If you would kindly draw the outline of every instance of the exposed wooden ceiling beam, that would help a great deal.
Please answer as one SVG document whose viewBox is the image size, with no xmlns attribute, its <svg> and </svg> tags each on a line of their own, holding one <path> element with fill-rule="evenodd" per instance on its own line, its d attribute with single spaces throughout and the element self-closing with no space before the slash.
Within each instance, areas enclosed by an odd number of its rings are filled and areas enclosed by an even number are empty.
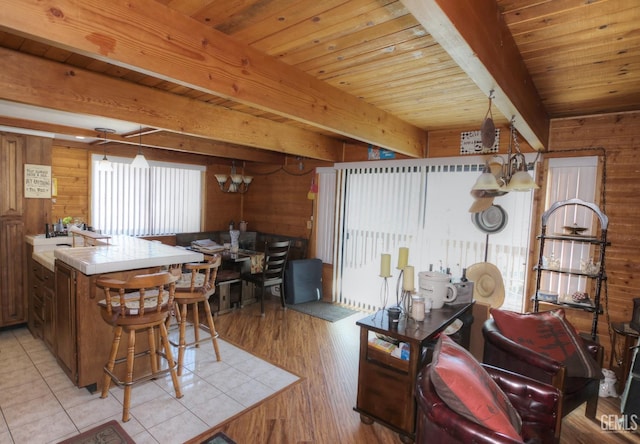
<svg viewBox="0 0 640 444">
<path fill-rule="evenodd" d="M 259 149 L 242 146 L 195 137 L 187 137 L 174 133 L 160 132 L 143 136 L 142 142 L 143 146 L 158 148 L 175 151 L 181 151 L 237 160 L 241 160 L 273 164 L 283 164 L 285 160 L 285 155 L 281 153 L 271 152 Z"/>
<path fill-rule="evenodd" d="M 321 160 L 338 161 L 343 142 L 310 131 L 224 108 L 133 83 L 16 52 L 0 47 L 0 57 L 3 61 L 3 67 L 0 71 L 0 98 L 16 102 L 75 113 L 120 119 L 173 132 L 241 145 Z"/>
<path fill-rule="evenodd" d="M 0 28 L 95 58 L 245 104 L 352 138 L 414 157 L 420 157 L 424 150 L 426 135 L 424 131 L 389 114 L 274 58 L 267 57 L 262 53 L 231 38 L 220 32 L 153 0 L 136 0 L 106 3 L 102 0 L 58 0 L 55 5 L 37 0 L 5 0 L 0 18 Z"/>
<path fill-rule="evenodd" d="M 273 164 L 284 164 L 286 155 L 279 153 L 200 138 L 165 132 L 150 131 L 143 139 L 143 146 L 171 151 L 178 151 L 236 160 L 241 160 Z M 13 118 L 5 116 L 0 116 L 0 125 L 5 126 L 67 135 L 75 137 L 79 136 L 93 139 L 104 135 L 94 130 Z M 113 145 L 122 144 L 138 146 L 139 140 L 116 134 L 108 134 L 106 142 L 100 140 L 99 144 L 108 144 Z"/>
<path fill-rule="evenodd" d="M 97 133 L 95 130 L 73 127 L 62 125 L 16 118 L 9 116 L 0 116 L 0 125 L 18 128 L 22 128 L 31 130 L 40 131 L 76 137 L 81 137 L 92 138 L 96 137 Z"/>
<path fill-rule="evenodd" d="M 515 117 L 514 125 L 518 131 L 535 150 L 542 150 L 548 146 L 549 130 L 549 120 L 541 100 L 511 34 L 499 11 L 495 0 L 400 0 L 411 13 L 479 87 L 488 97 L 493 89 L 494 95 L 493 102 L 503 115 L 509 119 Z"/>
</svg>

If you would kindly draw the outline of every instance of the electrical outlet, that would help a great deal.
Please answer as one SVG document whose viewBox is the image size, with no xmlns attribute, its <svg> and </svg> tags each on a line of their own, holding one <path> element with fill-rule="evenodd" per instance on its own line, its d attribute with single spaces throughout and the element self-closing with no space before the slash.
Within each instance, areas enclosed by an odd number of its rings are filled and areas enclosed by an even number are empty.
<svg viewBox="0 0 640 444">
<path fill-rule="evenodd" d="M 308 220 L 307 223 L 307 229 L 311 229 L 312 227 L 312 220 Z"/>
</svg>

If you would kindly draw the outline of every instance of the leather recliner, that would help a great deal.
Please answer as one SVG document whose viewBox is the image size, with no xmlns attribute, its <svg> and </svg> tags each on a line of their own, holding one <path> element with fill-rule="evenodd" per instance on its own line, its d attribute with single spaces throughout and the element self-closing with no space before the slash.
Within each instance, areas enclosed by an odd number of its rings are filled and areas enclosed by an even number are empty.
<svg viewBox="0 0 640 444">
<path fill-rule="evenodd" d="M 523 346 L 508 338 L 501 333 L 493 319 L 488 319 L 483 326 L 483 334 L 485 341 L 483 362 L 501 368 L 524 375 L 542 382 L 552 385 L 560 390 L 563 395 L 561 412 L 564 417 L 576 408 L 586 402 L 585 416 L 595 421 L 599 392 L 600 379 L 567 376 L 566 369 L 563 363 Z M 583 341 L 589 354 L 601 365 L 603 353 L 602 347 L 593 340 L 582 337 Z"/>
<path fill-rule="evenodd" d="M 438 395 L 429 376 L 430 363 L 418 375 L 416 389 L 417 415 L 416 444 L 447 444 L 452 443 L 503 444 L 520 442 L 542 444 L 558 442 L 559 438 L 561 394 L 556 388 L 524 376 L 484 364 L 482 366 L 505 394 L 522 419 L 521 437 L 523 441 L 518 441 L 489 429 L 470 420 L 450 409 Z"/>
</svg>

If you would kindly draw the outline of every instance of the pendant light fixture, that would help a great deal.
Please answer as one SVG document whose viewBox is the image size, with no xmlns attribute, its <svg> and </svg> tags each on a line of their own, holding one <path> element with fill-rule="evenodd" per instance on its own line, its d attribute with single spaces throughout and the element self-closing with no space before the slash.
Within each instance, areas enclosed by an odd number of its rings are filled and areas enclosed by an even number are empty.
<svg viewBox="0 0 640 444">
<path fill-rule="evenodd" d="M 510 137 L 506 161 L 503 157 L 496 155 L 492 156 L 486 163 L 483 171 L 472 188 L 471 193 L 475 200 L 469 211 L 474 212 L 482 211 L 486 207 L 493 203 L 493 198 L 501 196 L 511 191 L 529 191 L 540 188 L 528 172 L 528 165 L 524 155 L 520 150 L 513 117 L 510 124 Z"/>
<path fill-rule="evenodd" d="M 101 142 L 104 146 L 104 154 L 102 159 L 98 163 L 97 167 L 99 171 L 109 172 L 113 172 L 113 167 L 112 162 L 108 160 L 106 153 L 107 134 L 115 133 L 115 130 L 107 128 L 95 128 L 96 132 L 103 133 L 102 142 Z"/>
<path fill-rule="evenodd" d="M 224 174 L 216 174 L 214 175 L 218 183 L 221 190 L 226 193 L 238 193 L 242 194 L 248 191 L 249 186 L 253 180 L 253 176 L 246 176 L 237 173 L 235 161 L 232 161 L 232 165 L 230 175 L 228 176 Z"/>
<path fill-rule="evenodd" d="M 131 164 L 131 167 L 136 168 L 140 168 L 144 169 L 149 168 L 149 164 L 148 162 L 142 153 L 142 145 L 141 141 L 142 135 L 142 128 L 140 125 L 139 138 L 139 146 L 138 153 L 135 157 Z"/>
</svg>

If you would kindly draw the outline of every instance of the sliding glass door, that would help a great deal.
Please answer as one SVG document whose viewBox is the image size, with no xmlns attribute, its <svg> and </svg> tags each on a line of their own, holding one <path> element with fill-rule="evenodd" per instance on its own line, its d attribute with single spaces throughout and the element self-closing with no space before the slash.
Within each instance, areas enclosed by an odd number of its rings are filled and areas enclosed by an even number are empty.
<svg viewBox="0 0 640 444">
<path fill-rule="evenodd" d="M 399 247 L 409 247 L 409 265 L 414 265 L 416 288 L 420 271 L 449 271 L 454 280 L 461 277 L 463 269 L 477 262 L 488 261 L 498 266 L 505 282 L 506 296 L 504 308 L 521 312 L 527 268 L 528 244 L 531 219 L 532 192 L 513 192 L 495 199 L 494 204 L 502 206 L 508 215 L 508 222 L 501 232 L 488 236 L 476 227 L 468 210 L 473 202 L 469 192 L 484 165 L 482 158 L 467 158 L 372 162 L 336 165 L 338 189 L 338 222 L 336 232 L 334 271 L 337 284 L 337 295 L 340 302 L 371 310 L 395 303 L 397 283 L 400 271 L 396 268 Z M 384 281 L 380 276 L 380 257 L 384 252 L 392 255 L 392 276 L 389 280 L 389 300 L 385 301 L 381 290 Z"/>
</svg>

